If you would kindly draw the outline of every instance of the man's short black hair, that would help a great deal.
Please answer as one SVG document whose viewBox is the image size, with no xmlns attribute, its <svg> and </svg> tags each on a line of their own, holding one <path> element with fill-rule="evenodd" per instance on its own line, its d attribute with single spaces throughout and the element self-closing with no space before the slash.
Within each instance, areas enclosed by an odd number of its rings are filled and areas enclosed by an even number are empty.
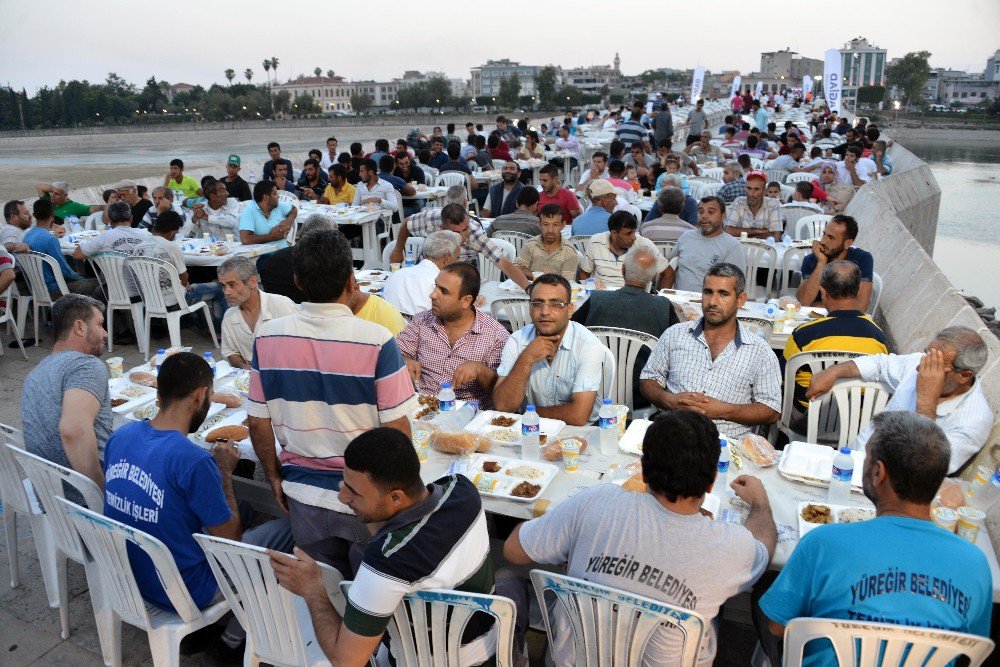
<svg viewBox="0 0 1000 667">
<path fill-rule="evenodd" d="M 431 142 L 433 144 L 439 144 L 444 145 L 444 138 L 440 136 L 433 136 Z"/>
<path fill-rule="evenodd" d="M 53 303 L 52 310 L 53 336 L 56 341 L 64 340 L 71 331 L 75 321 L 80 320 L 89 324 L 95 315 L 95 311 L 103 311 L 104 307 L 100 302 L 89 296 L 74 294 L 68 294 L 61 297 Z"/>
<path fill-rule="evenodd" d="M 167 233 L 181 229 L 184 223 L 182 217 L 175 210 L 167 210 L 157 215 L 155 224 L 153 230 L 160 233 Z"/>
<path fill-rule="evenodd" d="M 52 218 L 54 214 L 54 208 L 50 200 L 46 199 L 39 199 L 32 203 L 33 214 L 36 220 L 48 220 Z"/>
<path fill-rule="evenodd" d="M 572 296 L 572 288 L 569 282 L 562 276 L 558 274 L 548 273 L 535 278 L 528 288 L 528 294 L 530 298 L 535 287 L 539 285 L 548 285 L 559 286 L 565 289 L 567 301 L 570 301 Z"/>
<path fill-rule="evenodd" d="M 852 216 L 844 214 L 836 214 L 831 218 L 829 222 L 834 222 L 839 223 L 845 226 L 845 239 L 855 240 L 859 231 L 858 224 L 855 218 Z"/>
<path fill-rule="evenodd" d="M 459 298 L 463 297 L 467 295 L 471 295 L 473 302 L 478 298 L 480 290 L 481 278 L 478 267 L 468 262 L 458 261 L 447 265 L 441 269 L 442 273 L 446 271 L 454 274 L 459 277 L 461 282 Z"/>
<path fill-rule="evenodd" d="M 373 173 L 378 173 L 379 167 L 375 160 L 372 158 L 366 158 L 362 160 L 362 161 L 360 166 Z"/>
<path fill-rule="evenodd" d="M 394 168 L 395 164 L 395 157 L 391 155 L 387 154 L 382 156 L 379 160 L 378 169 L 382 172 L 391 174 Z"/>
<path fill-rule="evenodd" d="M 610 216 L 607 221 L 609 232 L 619 232 L 623 229 L 637 229 L 638 222 L 635 216 L 630 211 L 615 211 Z"/>
<path fill-rule="evenodd" d="M 178 352 L 167 357 L 160 366 L 157 377 L 157 393 L 160 409 L 165 409 L 176 402 L 190 397 L 197 389 L 206 388 L 211 392 L 214 380 L 213 371 L 205 359 L 191 352 Z"/>
<path fill-rule="evenodd" d="M 182 171 L 184 168 L 184 164 L 182 160 L 180 159 L 175 159 L 177 158 L 170 160 L 169 166 L 171 167 L 175 167 L 175 166 L 181 169 Z"/>
<path fill-rule="evenodd" d="M 293 273 L 308 301 L 315 303 L 331 303 L 341 296 L 353 271 L 353 259 L 350 244 L 342 232 L 334 230 L 318 230 L 302 236 L 293 248 L 292 257 Z"/>
<path fill-rule="evenodd" d="M 353 471 L 366 474 L 383 495 L 398 489 L 411 498 L 418 498 L 424 487 L 420 474 L 420 464 L 414 446 L 408 437 L 398 430 L 390 427 L 380 427 L 369 430 L 355 438 L 347 447 L 344 453 L 344 466 Z"/>
<path fill-rule="evenodd" d="M 545 174 L 550 176 L 554 176 L 558 177 L 560 171 L 558 167 L 551 163 L 549 163 L 539 169 L 539 174 Z"/>
<path fill-rule="evenodd" d="M 806 199 L 812 198 L 814 192 L 813 187 L 811 179 L 810 181 L 800 181 L 795 184 L 795 190 L 802 196 Z"/>
<path fill-rule="evenodd" d="M 253 190 L 253 199 L 259 205 L 265 196 L 269 195 L 276 186 L 275 182 L 270 180 L 263 180 L 256 183 Z"/>
<path fill-rule="evenodd" d="M 613 177 L 618 177 L 625 174 L 626 168 L 624 163 L 622 160 L 614 159 L 609 163 L 608 167 L 609 175 Z"/>
<path fill-rule="evenodd" d="M 339 162 L 332 165 L 328 170 L 328 172 L 331 176 L 336 175 L 343 179 L 347 180 L 346 179 L 348 175 L 348 171 L 346 167 Z M 348 155 L 347 159 L 349 162 L 350 158 Z"/>
<path fill-rule="evenodd" d="M 363 151 L 363 146 L 361 142 L 352 142 L 349 147 L 351 156 L 356 156 L 360 155 Z"/>
<path fill-rule="evenodd" d="M 450 160 L 457 161 L 460 155 L 461 151 L 461 146 L 458 141 L 452 140 L 447 144 L 446 151 Z"/>
<path fill-rule="evenodd" d="M 495 133 L 491 133 L 487 139 L 487 145 L 490 149 L 494 149 L 499 147 L 501 138 L 498 132 L 493 132 Z"/>
<path fill-rule="evenodd" d="M 667 148 L 668 150 L 672 150 L 672 139 L 663 139 L 657 144 L 657 148 Z"/>
<path fill-rule="evenodd" d="M 310 149 L 308 153 L 309 158 L 317 162 L 318 167 L 318 162 L 321 158 L 322 154 L 318 149 Z M 308 164 L 309 160 L 305 163 Z"/>
<path fill-rule="evenodd" d="M 553 203 L 543 205 L 538 212 L 539 219 L 544 218 L 557 217 L 564 218 L 564 212 L 561 206 Z M 534 188 L 525 188 L 529 190 Z"/>
<path fill-rule="evenodd" d="M 389 143 L 387 139 L 382 138 L 375 141 L 375 148 L 376 152 L 389 152 Z"/>
<path fill-rule="evenodd" d="M 272 148 L 276 148 L 280 149 L 281 148 L 279 143 L 275 141 L 273 141 L 269 143 L 268 142 L 267 147 L 268 151 Z"/>
<path fill-rule="evenodd" d="M 458 225 L 469 216 L 466 208 L 460 204 L 456 203 L 451 203 L 443 207 L 441 213 L 441 220 L 442 224 L 447 224 L 451 226 Z"/>
<path fill-rule="evenodd" d="M 337 142 L 337 140 L 335 136 L 331 136 L 326 139 L 326 141 L 327 143 L 331 141 Z"/>
<path fill-rule="evenodd" d="M 3 212 L 5 221 L 9 221 L 18 212 L 19 206 L 24 204 L 23 201 L 14 199 L 5 203 Z M 107 196 L 104 200 L 107 201 Z"/>
<path fill-rule="evenodd" d="M 200 181 L 200 185 L 204 194 L 206 191 L 206 189 L 210 183 L 214 182 L 218 182 L 214 176 L 210 175 L 207 175 L 202 177 Z"/>
<path fill-rule="evenodd" d="M 700 414 L 686 410 L 676 410 L 660 414 L 648 428 L 643 440 L 641 463 L 644 480 L 651 491 L 664 497 L 671 503 L 685 497 L 699 497 L 705 494 L 715 481 L 721 449 L 718 430 L 712 420 Z"/>
<path fill-rule="evenodd" d="M 538 203 L 539 199 L 539 193 L 534 187 L 523 187 L 518 192 L 516 199 L 516 204 L 519 206 L 529 207 Z"/>
<path fill-rule="evenodd" d="M 320 166 L 319 161 L 315 160 L 317 159 L 309 158 L 304 162 L 304 166 L 311 166 L 315 168 L 315 169 L 319 169 Z"/>
</svg>

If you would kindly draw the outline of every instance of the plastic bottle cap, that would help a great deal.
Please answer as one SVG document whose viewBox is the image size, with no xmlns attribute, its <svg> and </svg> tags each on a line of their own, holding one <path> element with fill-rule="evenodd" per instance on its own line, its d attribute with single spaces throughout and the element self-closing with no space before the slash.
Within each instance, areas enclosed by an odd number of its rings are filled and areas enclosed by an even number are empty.
<svg viewBox="0 0 1000 667">
<path fill-rule="evenodd" d="M 442 389 L 452 388 L 450 387 L 452 386 L 450 381 L 446 381 L 442 383 Z"/>
<path fill-rule="evenodd" d="M 610 405 L 612 404 L 612 400 L 610 397 L 606 397 L 605 399 L 604 397 L 603 404 L 606 405 Z"/>
<path fill-rule="evenodd" d="M 161 349 L 163 348 L 157 350 L 158 355 L 159 354 L 163 354 L 165 353 L 165 349 Z"/>
<path fill-rule="evenodd" d="M 536 409 L 537 408 L 533 405 L 530 404 L 526 406 L 525 410 L 528 411 L 534 412 Z"/>
<path fill-rule="evenodd" d="M 850 447 L 846 446 L 842 447 L 840 451 L 841 453 L 850 455 L 851 451 Z"/>
</svg>

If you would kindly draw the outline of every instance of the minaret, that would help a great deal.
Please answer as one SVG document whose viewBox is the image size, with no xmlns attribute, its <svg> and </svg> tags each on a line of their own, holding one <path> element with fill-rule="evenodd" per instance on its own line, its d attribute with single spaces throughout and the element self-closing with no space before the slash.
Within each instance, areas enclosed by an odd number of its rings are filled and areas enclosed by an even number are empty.
<svg viewBox="0 0 1000 667">
<path fill-rule="evenodd" d="M 620 58 L 618 52 L 616 52 L 613 63 L 614 67 L 616 71 L 620 69 Z"/>
</svg>

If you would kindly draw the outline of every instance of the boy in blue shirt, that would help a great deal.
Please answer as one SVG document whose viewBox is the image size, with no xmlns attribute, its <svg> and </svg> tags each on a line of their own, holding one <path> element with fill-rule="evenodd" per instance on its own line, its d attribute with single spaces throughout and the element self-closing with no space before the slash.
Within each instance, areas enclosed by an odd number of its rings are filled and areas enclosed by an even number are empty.
<svg viewBox="0 0 1000 667">
<path fill-rule="evenodd" d="M 23 237 L 23 243 L 27 244 L 30 250 L 48 255 L 56 260 L 70 292 L 90 296 L 95 292 L 98 284 L 96 279 L 88 279 L 74 271 L 65 260 L 58 240 L 53 232 L 55 218 L 52 203 L 48 200 L 39 199 L 34 202 L 32 209 L 37 224 L 27 230 Z M 56 279 L 48 265 L 42 267 L 46 286 L 53 299 L 61 296 Z"/>
</svg>

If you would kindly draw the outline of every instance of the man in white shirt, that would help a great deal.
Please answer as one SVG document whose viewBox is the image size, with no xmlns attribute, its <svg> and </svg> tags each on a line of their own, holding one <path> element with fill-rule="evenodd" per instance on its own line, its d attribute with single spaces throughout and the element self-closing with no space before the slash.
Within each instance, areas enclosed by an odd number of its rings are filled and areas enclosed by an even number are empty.
<svg viewBox="0 0 1000 667">
<path fill-rule="evenodd" d="M 430 295 L 434 288 L 437 275 L 444 266 L 460 260 L 462 239 L 458 233 L 446 230 L 430 233 L 426 238 L 422 247 L 422 260 L 414 266 L 403 268 L 390 274 L 383 287 L 382 297 L 401 312 L 412 316 L 431 308 Z"/>
<path fill-rule="evenodd" d="M 582 281 L 592 276 L 600 282 L 598 288 L 615 287 L 623 287 L 625 283 L 623 272 L 624 255 L 634 246 L 644 247 L 652 252 L 657 259 L 657 273 L 662 274 L 668 267 L 667 261 L 652 241 L 637 235 L 638 222 L 632 214 L 626 211 L 615 211 L 608 219 L 608 231 L 595 234 L 587 241 L 585 253 L 580 262 L 579 274 Z"/>
<path fill-rule="evenodd" d="M 988 438 L 993 423 L 993 413 L 984 395 L 981 382 L 976 382 L 976 376 L 986 364 L 988 351 L 985 341 L 973 330 L 962 325 L 941 330 L 923 352 L 906 355 L 889 354 L 864 356 L 832 366 L 813 375 L 805 396 L 811 400 L 830 391 L 838 379 L 853 378 L 886 383 L 893 393 L 884 410 L 915 412 L 935 421 L 945 433 L 951 446 L 949 474 L 953 474 L 978 453 Z M 874 428 L 870 422 L 851 445 L 853 449 L 863 450 Z"/>
<path fill-rule="evenodd" d="M 249 369 L 253 354 L 253 345 L 259 325 L 265 322 L 294 313 L 297 307 L 293 301 L 285 296 L 263 292 L 259 288 L 259 275 L 254 261 L 249 257 L 237 255 L 227 259 L 218 269 L 218 276 L 227 302 L 230 307 L 226 312 L 222 321 L 221 354 L 234 368 Z"/>
<path fill-rule="evenodd" d="M 398 206 L 394 187 L 387 181 L 378 178 L 378 165 L 374 159 L 366 158 L 359 167 L 360 182 L 356 185 L 353 206 L 363 206 L 369 204 L 373 204 L 385 210 L 398 211 Z"/>
<path fill-rule="evenodd" d="M 327 151 L 322 156 L 320 163 L 320 167 L 324 173 L 328 171 L 330 167 L 337 163 L 338 153 L 337 154 L 338 140 L 332 136 L 326 140 L 326 145 Z"/>
<path fill-rule="evenodd" d="M 149 233 L 144 230 L 131 227 L 131 209 L 125 201 L 118 201 L 108 207 L 108 213 L 112 227 L 91 238 L 81 241 L 73 254 L 73 259 L 84 260 L 89 256 L 104 251 L 111 251 L 122 252 L 129 255 L 136 255 L 135 249 L 149 239 Z M 134 283 L 134 278 L 127 271 L 124 277 L 131 296 L 138 296 L 138 291 Z"/>
<path fill-rule="evenodd" d="M 870 181 L 873 173 L 877 171 L 872 160 L 862 158 L 862 149 L 857 146 L 849 146 L 846 150 L 843 161 L 837 163 L 837 170 L 836 183 L 859 187 Z"/>
<path fill-rule="evenodd" d="M 203 185 L 203 191 L 208 202 L 196 204 L 193 208 L 192 219 L 197 227 L 195 234 L 207 233 L 219 240 L 223 240 L 227 233 L 236 235 L 239 222 L 239 201 L 235 198 L 230 197 L 223 181 L 212 180 Z"/>
</svg>

